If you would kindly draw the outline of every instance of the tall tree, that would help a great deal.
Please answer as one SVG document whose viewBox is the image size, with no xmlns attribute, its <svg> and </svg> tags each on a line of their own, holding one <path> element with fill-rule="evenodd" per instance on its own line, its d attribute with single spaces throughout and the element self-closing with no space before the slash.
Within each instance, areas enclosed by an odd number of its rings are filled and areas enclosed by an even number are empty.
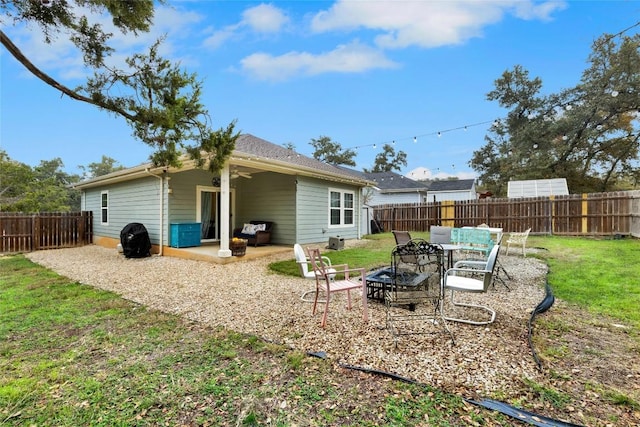
<svg viewBox="0 0 640 427">
<path fill-rule="evenodd" d="M 617 38 L 606 34 L 594 42 L 588 61 L 590 65 L 583 73 L 580 83 L 572 88 L 546 96 L 541 95 L 542 81 L 538 78 L 530 79 L 527 71 L 520 66 L 505 72 L 495 83 L 495 89 L 487 95 L 487 99 L 498 101 L 501 106 L 510 110 L 506 118 L 495 122 L 484 146 L 473 154 L 470 164 L 480 175 L 480 181 L 497 195 L 505 195 L 508 180 L 566 177 L 571 193 L 608 191 L 626 187 L 640 179 L 639 157 L 640 139 L 640 95 L 640 35 Z"/>
<path fill-rule="evenodd" d="M 400 171 L 402 166 L 407 166 L 406 155 L 403 151 L 396 152 L 392 145 L 388 144 L 384 144 L 382 148 L 382 152 L 377 154 L 374 161 L 374 166 L 370 169 L 364 169 L 364 171 L 368 173 L 385 172 L 389 172 L 395 170 Z"/>
<path fill-rule="evenodd" d="M 86 166 L 79 166 L 80 169 L 83 170 L 83 179 L 88 179 L 93 178 L 104 175 L 124 169 L 124 166 L 118 164 L 118 161 L 108 156 L 103 155 L 100 162 L 95 162 L 91 163 Z"/>
<path fill-rule="evenodd" d="M 87 68 L 93 71 L 93 76 L 82 86 L 72 89 L 60 83 L 34 65 L 1 29 L 0 41 L 10 53 L 33 74 L 45 83 L 73 99 L 90 104 L 124 118 L 133 130 L 133 135 L 154 149 L 150 159 L 157 166 L 181 166 L 180 156 L 186 151 L 200 167 L 209 161 L 209 170 L 218 171 L 232 152 L 238 135 L 234 131 L 235 122 L 217 130 L 211 129 L 209 113 L 200 102 L 202 84 L 195 75 L 184 72 L 176 65 L 158 54 L 160 39 L 150 47 L 148 52 L 135 54 L 126 60 L 127 69 L 120 69 L 106 62 L 115 51 L 108 43 L 113 35 L 104 31 L 99 23 L 92 22 L 99 15 L 110 15 L 115 28 L 124 34 L 136 36 L 151 29 L 154 11 L 154 0 L 16 0 L 10 1 L 0 0 L 0 19 L 3 25 L 37 25 L 41 28 L 45 42 L 50 43 L 53 38 L 62 35 L 70 39 L 82 55 Z"/>
<path fill-rule="evenodd" d="M 340 143 L 331 140 L 331 138 L 327 136 L 321 136 L 317 139 L 312 138 L 310 143 L 314 149 L 312 156 L 317 160 L 334 165 L 338 165 L 355 166 L 356 164 L 354 158 L 356 154 L 355 150 L 349 149 L 343 149 Z"/>
<path fill-rule="evenodd" d="M 80 200 L 78 191 L 70 188 L 69 184 L 79 181 L 79 176 L 66 174 L 63 169 L 64 165 L 59 158 L 48 161 L 41 161 L 39 165 L 32 168 L 25 164 L 11 160 L 5 151 L 0 151 L 0 210 L 18 212 L 44 212 L 80 210 Z"/>
<path fill-rule="evenodd" d="M 12 160 L 4 150 L 0 150 L 0 211 L 19 211 L 20 209 L 15 207 L 20 203 L 27 191 L 28 183 L 33 182 L 33 173 L 31 167 L 25 164 Z"/>
</svg>

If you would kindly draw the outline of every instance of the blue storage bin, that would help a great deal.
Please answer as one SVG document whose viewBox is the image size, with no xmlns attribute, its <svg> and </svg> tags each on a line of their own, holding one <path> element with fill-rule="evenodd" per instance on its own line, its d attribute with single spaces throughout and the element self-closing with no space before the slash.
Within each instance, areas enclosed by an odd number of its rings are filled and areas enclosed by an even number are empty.
<svg viewBox="0 0 640 427">
<path fill-rule="evenodd" d="M 201 241 L 200 237 L 201 233 L 201 223 L 172 223 L 170 226 L 170 246 L 177 248 L 199 246 L 201 245 Z"/>
</svg>

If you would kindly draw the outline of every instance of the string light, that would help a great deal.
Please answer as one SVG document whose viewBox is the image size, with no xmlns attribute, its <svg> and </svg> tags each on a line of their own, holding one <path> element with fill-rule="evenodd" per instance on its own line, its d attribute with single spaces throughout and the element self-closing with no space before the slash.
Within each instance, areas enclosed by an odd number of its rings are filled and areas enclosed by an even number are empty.
<svg viewBox="0 0 640 427">
<path fill-rule="evenodd" d="M 410 138 L 402 138 L 391 140 L 390 143 L 394 145 L 396 144 L 396 141 L 401 141 L 409 139 L 413 139 L 413 143 L 417 143 L 419 138 L 431 136 L 435 136 L 440 137 L 445 133 L 461 130 L 467 131 L 468 128 L 473 127 L 479 126 L 491 123 L 495 125 L 495 124 L 499 122 L 499 118 L 495 120 L 486 121 L 460 126 L 453 128 L 417 135 Z M 376 148 L 378 144 L 385 144 L 389 142 L 383 142 L 368 144 L 366 144 L 350 147 L 348 148 L 356 150 L 361 148 L 370 147 Z"/>
</svg>

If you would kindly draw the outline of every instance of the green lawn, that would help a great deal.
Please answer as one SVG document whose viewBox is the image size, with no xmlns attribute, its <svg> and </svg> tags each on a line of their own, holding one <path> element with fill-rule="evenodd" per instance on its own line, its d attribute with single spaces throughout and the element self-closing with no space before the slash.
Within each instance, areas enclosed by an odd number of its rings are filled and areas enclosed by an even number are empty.
<svg viewBox="0 0 640 427">
<path fill-rule="evenodd" d="M 640 327 L 640 246 L 640 240 L 629 238 L 616 240 L 612 239 L 599 239 L 576 237 L 546 237 L 531 236 L 528 242 L 529 247 L 544 248 L 538 256 L 546 260 L 550 268 L 548 280 L 556 296 L 568 302 L 576 304 L 594 313 L 609 315 L 636 328 Z"/>
</svg>

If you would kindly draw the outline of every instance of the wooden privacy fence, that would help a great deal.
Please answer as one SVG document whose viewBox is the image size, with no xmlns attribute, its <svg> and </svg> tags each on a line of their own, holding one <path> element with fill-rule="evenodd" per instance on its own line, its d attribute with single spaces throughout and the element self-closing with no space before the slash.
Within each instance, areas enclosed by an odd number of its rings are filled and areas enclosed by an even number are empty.
<svg viewBox="0 0 640 427">
<path fill-rule="evenodd" d="M 441 225 L 454 227 L 471 226 L 486 224 L 491 227 L 501 227 L 506 232 L 520 232 L 530 228 L 532 233 L 561 235 L 629 235 L 640 236 L 640 191 L 622 191 L 618 192 L 596 193 L 560 196 L 510 199 L 504 198 L 493 198 L 462 201 L 445 201 L 422 204 L 406 204 L 384 205 L 373 207 L 373 216 L 385 230 L 428 231 L 432 225 Z"/>
<path fill-rule="evenodd" d="M 81 246 L 92 243 L 92 237 L 93 223 L 92 212 L 81 212 L 43 213 L 32 214 L 0 212 L 0 253 L 28 252 L 38 250 Z"/>
</svg>

